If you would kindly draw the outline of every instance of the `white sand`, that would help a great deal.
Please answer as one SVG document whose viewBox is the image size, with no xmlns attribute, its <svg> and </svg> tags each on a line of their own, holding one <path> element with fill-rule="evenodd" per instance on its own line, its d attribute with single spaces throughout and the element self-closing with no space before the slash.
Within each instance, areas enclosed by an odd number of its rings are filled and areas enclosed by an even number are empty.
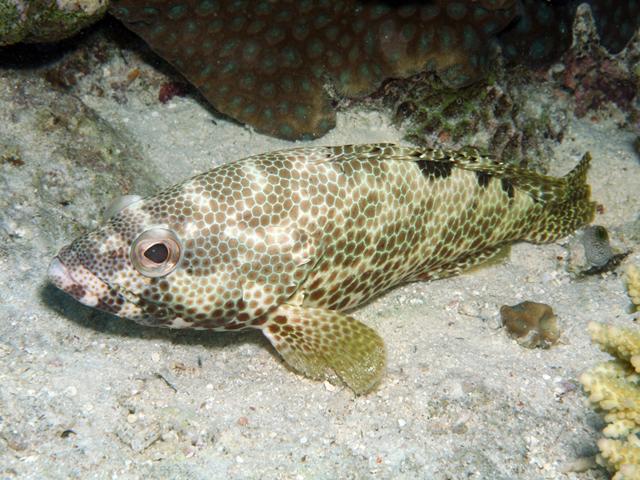
<svg viewBox="0 0 640 480">
<path fill-rule="evenodd" d="M 582 253 L 579 242 L 570 238 L 548 245 L 516 244 L 507 263 L 456 278 L 398 287 L 353 313 L 386 339 L 389 369 L 373 393 L 356 398 L 349 389 L 307 379 L 287 367 L 260 332 L 239 334 L 171 331 L 148 328 L 86 308 L 47 283 L 46 268 L 57 250 L 85 228 L 97 226 L 102 199 L 83 194 L 82 182 L 94 168 L 86 163 L 61 163 L 55 154 L 57 128 L 43 129 L 51 110 L 29 108 L 37 98 L 66 98 L 30 73 L 0 72 L 0 141 L 17 147 L 24 166 L 0 165 L 0 233 L 0 478 L 7 478 L 234 479 L 403 478 L 452 479 L 607 479 L 604 469 L 573 472 L 575 460 L 594 455 L 603 418 L 585 408 L 577 377 L 585 367 L 606 358 L 589 340 L 585 326 L 589 320 L 633 324 L 624 309 L 629 302 L 618 276 L 594 277 L 575 283 L 566 274 L 567 261 L 579 264 Z M 214 117 L 193 98 L 176 98 L 164 106 L 156 101 L 159 74 L 142 64 L 140 78 L 122 91 L 108 88 L 133 67 L 117 56 L 104 70 L 87 75 L 73 93 L 142 156 L 120 167 L 134 175 L 147 174 L 146 189 L 168 186 L 214 166 L 255 153 L 290 147 L 291 143 L 262 136 L 229 121 Z M 610 229 L 614 247 L 635 250 L 627 260 L 640 264 L 639 238 L 628 225 L 640 217 L 640 163 L 632 145 L 635 135 L 606 122 L 598 123 L 573 121 L 551 164 L 552 174 L 565 175 L 588 149 L 595 157 L 589 176 L 594 198 L 606 208 L 596 221 Z M 561 320 L 561 343 L 548 350 L 524 350 L 499 327 L 498 308 L 528 300 L 550 304 Z M 351 110 L 338 115 L 338 127 L 313 145 L 401 141 L 403 133 L 390 125 L 385 113 Z M 66 187 L 70 203 L 61 206 L 59 195 Z M 122 189 L 114 184 L 103 196 L 122 194 Z M 89 92 L 96 83 L 105 89 L 101 97 Z"/>
</svg>

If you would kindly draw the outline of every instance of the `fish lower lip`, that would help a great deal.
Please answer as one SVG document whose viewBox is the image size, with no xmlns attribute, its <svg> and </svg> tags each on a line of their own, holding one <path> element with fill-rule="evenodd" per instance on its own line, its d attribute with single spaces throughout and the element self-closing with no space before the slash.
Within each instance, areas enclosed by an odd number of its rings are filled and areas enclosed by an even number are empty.
<svg viewBox="0 0 640 480">
<path fill-rule="evenodd" d="M 71 275 L 65 264 L 56 256 L 51 262 L 47 270 L 47 274 L 52 283 L 57 287 L 64 291 L 68 291 L 69 288 L 77 284 Z"/>
<path fill-rule="evenodd" d="M 57 256 L 53 258 L 46 272 L 50 280 L 55 286 L 68 294 L 84 305 L 126 318 L 139 319 L 145 320 L 150 317 L 137 305 L 137 297 L 130 292 L 116 285 L 112 286 L 107 283 L 88 269 L 78 260 L 76 252 L 71 247 L 65 247 Z"/>
<path fill-rule="evenodd" d="M 83 304 L 92 307 L 97 308 L 103 303 L 99 295 L 82 283 L 74 279 L 72 272 L 60 257 L 56 256 L 51 262 L 47 270 L 47 274 L 51 282 L 58 288 L 67 293 Z M 101 308 L 104 310 L 111 311 L 109 308 Z"/>
</svg>

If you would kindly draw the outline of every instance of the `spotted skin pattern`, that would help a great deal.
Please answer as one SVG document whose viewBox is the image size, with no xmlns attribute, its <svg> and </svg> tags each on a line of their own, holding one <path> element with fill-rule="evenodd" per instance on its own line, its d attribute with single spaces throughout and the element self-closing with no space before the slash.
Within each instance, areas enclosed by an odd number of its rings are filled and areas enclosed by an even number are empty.
<svg viewBox="0 0 640 480">
<path fill-rule="evenodd" d="M 589 154 L 564 178 L 547 177 L 485 157 L 472 149 L 457 152 L 419 149 L 380 144 L 354 146 L 301 148 L 258 155 L 227 164 L 125 207 L 98 229 L 79 238 L 60 252 L 48 270 L 53 283 L 85 304 L 146 325 L 176 328 L 223 330 L 261 329 L 289 364 L 313 378 L 327 378 L 335 373 L 358 394 L 371 388 L 384 372 L 384 343 L 374 331 L 344 312 L 403 282 L 451 277 L 492 257 L 512 241 L 550 242 L 591 221 L 595 210 L 586 181 Z M 177 243 L 164 243 L 179 250 L 179 261 L 160 276 L 150 276 L 131 260 L 137 254 L 136 239 L 157 232 L 159 242 L 172 235 Z M 164 247 L 148 257 L 155 259 Z"/>
</svg>

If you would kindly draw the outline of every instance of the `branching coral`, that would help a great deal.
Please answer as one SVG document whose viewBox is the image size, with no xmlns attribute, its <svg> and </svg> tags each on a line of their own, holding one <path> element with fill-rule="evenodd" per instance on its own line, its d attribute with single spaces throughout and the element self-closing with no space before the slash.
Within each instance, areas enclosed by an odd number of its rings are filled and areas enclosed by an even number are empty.
<svg viewBox="0 0 640 480">
<path fill-rule="evenodd" d="M 613 58 L 601 49 L 589 44 L 574 49 L 561 60 L 565 68 L 552 76 L 562 90 L 569 91 L 574 102 L 574 112 L 576 116 L 581 117 L 593 112 L 614 106 L 622 113 L 635 115 L 636 98 L 638 91 L 638 73 L 630 66 L 637 65 L 637 55 L 631 50 L 627 55 L 623 55 Z"/>
<path fill-rule="evenodd" d="M 603 438 L 598 441 L 598 446 L 601 452 L 598 458 L 598 463 L 617 473 L 612 478 L 612 480 L 637 480 L 640 476 L 640 465 L 638 465 L 638 459 L 640 456 L 640 441 L 636 435 L 632 434 L 627 437 L 626 441 Z"/>
<path fill-rule="evenodd" d="M 597 410 L 606 412 L 604 418 L 608 425 L 603 431 L 605 437 L 598 442 L 601 453 L 595 458 L 598 463 L 617 473 L 613 478 L 617 480 L 640 479 L 640 443 L 636 435 L 640 430 L 640 330 L 612 325 L 606 326 L 596 322 L 589 322 L 588 328 L 593 342 L 598 344 L 600 349 L 615 357 L 614 360 L 597 364 L 585 370 L 580 377 L 580 381 L 588 397 L 587 405 Z M 626 437 L 626 440 L 610 440 L 619 437 Z"/>
<path fill-rule="evenodd" d="M 628 310 L 628 313 L 634 313 L 640 310 L 640 268 L 632 264 L 629 264 L 623 278 L 624 285 L 627 290 L 632 302 Z"/>
</svg>

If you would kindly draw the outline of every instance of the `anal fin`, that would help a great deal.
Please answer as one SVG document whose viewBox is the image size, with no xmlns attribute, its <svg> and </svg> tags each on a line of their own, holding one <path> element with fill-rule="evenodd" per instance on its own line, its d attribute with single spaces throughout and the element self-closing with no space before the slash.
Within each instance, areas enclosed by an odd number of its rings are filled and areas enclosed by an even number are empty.
<svg viewBox="0 0 640 480">
<path fill-rule="evenodd" d="M 490 249 L 480 252 L 478 257 L 473 264 L 467 266 L 463 271 L 464 274 L 473 273 L 482 269 L 503 264 L 508 260 L 511 250 L 512 244 L 501 244 L 492 249 Z"/>
<path fill-rule="evenodd" d="M 408 281 L 444 279 L 464 273 L 472 273 L 478 270 L 503 263 L 508 259 L 512 245 L 506 244 L 499 244 L 479 251 L 473 252 L 461 257 L 454 261 L 435 268 L 429 268 L 425 271 L 420 272 L 414 277 L 407 280 Z"/>
<path fill-rule="evenodd" d="M 333 372 L 358 395 L 371 389 L 383 374 L 386 359 L 384 342 L 375 331 L 352 317 L 339 312 L 322 309 L 299 307 L 283 304 L 268 314 L 267 321 L 262 327 L 264 333 L 287 363 L 299 371 L 314 379 L 326 379 Z"/>
</svg>

